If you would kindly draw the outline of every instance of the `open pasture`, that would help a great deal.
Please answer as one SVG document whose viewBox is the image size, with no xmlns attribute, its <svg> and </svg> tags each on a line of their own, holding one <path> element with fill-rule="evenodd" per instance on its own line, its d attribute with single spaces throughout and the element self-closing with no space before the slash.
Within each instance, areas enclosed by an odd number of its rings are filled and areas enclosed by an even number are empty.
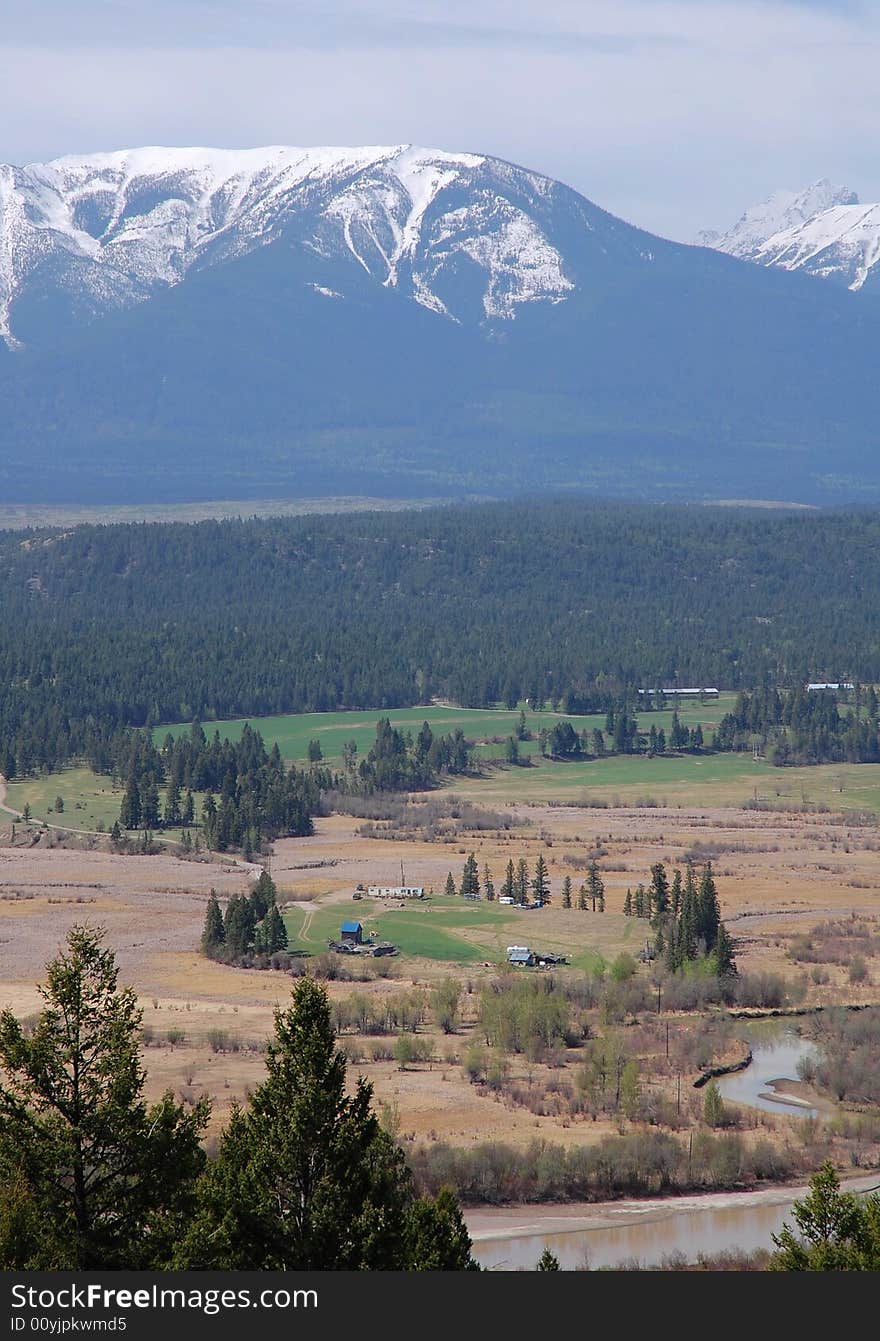
<svg viewBox="0 0 880 1341">
<path fill-rule="evenodd" d="M 239 739 L 246 720 L 262 734 L 268 748 L 277 743 L 283 756 L 290 761 L 306 759 L 309 741 L 319 739 L 325 759 L 340 760 L 344 744 L 354 739 L 361 757 L 375 741 L 376 721 L 387 716 L 398 729 L 417 733 L 423 722 L 428 721 L 435 734 L 448 734 L 460 728 L 469 739 L 478 741 L 478 757 L 495 758 L 503 754 L 503 741 L 517 730 L 520 709 L 471 709 L 432 704 L 413 708 L 284 715 L 202 723 L 207 734 L 219 731 L 222 738 Z M 533 713 L 526 708 L 526 724 L 532 738 L 519 743 L 523 755 L 539 755 L 538 734 L 542 728 L 549 730 L 560 721 L 570 721 L 577 732 L 605 727 L 605 714 L 577 715 L 548 712 Z M 711 701 L 685 700 L 678 706 L 680 721 L 689 726 L 702 725 L 704 732 L 712 730 L 733 704 L 736 695 L 726 693 Z M 673 708 L 639 713 L 639 726 L 647 732 L 651 724 L 670 732 Z M 169 733 L 174 737 L 190 729 L 188 723 L 154 728 L 154 739 L 159 745 Z"/>
</svg>

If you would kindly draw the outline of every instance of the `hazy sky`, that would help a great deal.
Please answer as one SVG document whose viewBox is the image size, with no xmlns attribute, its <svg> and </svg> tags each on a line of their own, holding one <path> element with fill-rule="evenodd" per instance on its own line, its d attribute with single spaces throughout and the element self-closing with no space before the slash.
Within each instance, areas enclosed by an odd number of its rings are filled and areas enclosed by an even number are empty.
<svg viewBox="0 0 880 1341">
<path fill-rule="evenodd" d="M 0 161 L 22 163 L 66 153 L 143 144 L 208 145 L 413 143 L 496 154 L 560 178 L 616 214 L 666 235 L 690 239 L 699 228 L 731 224 L 745 207 L 780 186 L 799 188 L 824 175 L 859 192 L 863 200 L 880 200 L 880 157 L 876 145 L 880 108 L 880 0 L 519 0 L 158 0 L 0 0 Z"/>
</svg>

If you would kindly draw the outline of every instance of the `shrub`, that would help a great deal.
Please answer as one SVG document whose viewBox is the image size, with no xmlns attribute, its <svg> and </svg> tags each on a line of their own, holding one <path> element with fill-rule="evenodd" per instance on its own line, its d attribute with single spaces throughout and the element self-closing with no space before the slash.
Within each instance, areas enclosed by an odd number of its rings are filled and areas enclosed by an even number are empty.
<svg viewBox="0 0 880 1341">
<path fill-rule="evenodd" d="M 857 955 L 852 960 L 849 968 L 848 977 L 851 984 L 860 984 L 866 982 L 869 977 L 867 964 L 861 956 Z"/>
</svg>

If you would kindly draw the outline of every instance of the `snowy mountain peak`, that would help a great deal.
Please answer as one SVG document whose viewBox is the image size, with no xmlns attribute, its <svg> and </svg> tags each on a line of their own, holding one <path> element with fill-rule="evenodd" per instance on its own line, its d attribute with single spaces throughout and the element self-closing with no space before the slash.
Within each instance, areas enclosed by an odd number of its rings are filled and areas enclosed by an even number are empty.
<svg viewBox="0 0 880 1341">
<path fill-rule="evenodd" d="M 462 270 L 480 273 L 482 320 L 510 320 L 523 303 L 561 301 L 572 287 L 559 250 L 548 237 L 548 202 L 560 188 L 550 180 L 484 156 L 396 145 L 349 148 L 274 146 L 243 150 L 149 147 L 64 157 L 23 167 L 0 166 L 0 336 L 9 346 L 33 342 L 47 291 L 67 325 L 146 300 L 158 290 L 181 283 L 190 272 L 227 261 L 283 239 L 300 258 L 311 258 L 310 292 L 346 296 L 345 266 L 371 279 L 454 321 L 463 319 L 456 297 Z"/>
<path fill-rule="evenodd" d="M 762 202 L 747 209 L 736 224 L 725 233 L 715 235 L 711 245 L 730 254 L 752 259 L 752 253 L 776 234 L 807 222 L 823 211 L 835 206 L 858 204 L 858 196 L 846 187 L 835 186 L 826 179 L 820 179 L 801 192 L 779 190 Z"/>
<path fill-rule="evenodd" d="M 856 193 L 822 179 L 801 192 L 779 191 L 760 204 L 748 209 L 735 226 L 723 235 L 703 234 L 697 239 L 700 243 L 759 264 L 804 272 L 858 290 L 868 282 L 875 283 L 880 252 L 880 206 L 861 204 Z"/>
</svg>

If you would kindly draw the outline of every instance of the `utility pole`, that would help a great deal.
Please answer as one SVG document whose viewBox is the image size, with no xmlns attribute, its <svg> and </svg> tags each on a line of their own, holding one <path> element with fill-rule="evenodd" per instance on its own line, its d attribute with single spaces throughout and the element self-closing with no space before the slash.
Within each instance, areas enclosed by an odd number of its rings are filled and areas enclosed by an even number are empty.
<svg viewBox="0 0 880 1341">
<path fill-rule="evenodd" d="M 669 1023 L 667 1019 L 666 1026 L 665 1053 L 667 1061 L 669 1057 Z"/>
</svg>

